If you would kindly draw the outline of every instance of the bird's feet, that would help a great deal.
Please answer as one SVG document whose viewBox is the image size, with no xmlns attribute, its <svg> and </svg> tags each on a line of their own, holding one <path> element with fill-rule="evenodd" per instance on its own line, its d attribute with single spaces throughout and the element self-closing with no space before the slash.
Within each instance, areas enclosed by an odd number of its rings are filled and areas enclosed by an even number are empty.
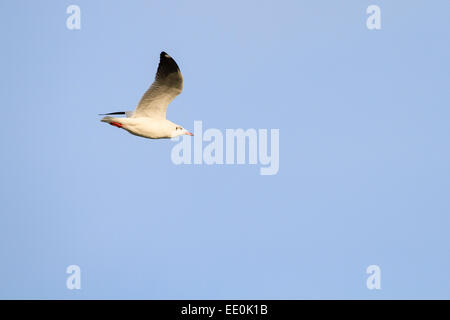
<svg viewBox="0 0 450 320">
<path fill-rule="evenodd" d="M 117 126 L 115 127 L 122 128 L 122 124 L 115 122 L 110 122 L 110 125 Z"/>
</svg>

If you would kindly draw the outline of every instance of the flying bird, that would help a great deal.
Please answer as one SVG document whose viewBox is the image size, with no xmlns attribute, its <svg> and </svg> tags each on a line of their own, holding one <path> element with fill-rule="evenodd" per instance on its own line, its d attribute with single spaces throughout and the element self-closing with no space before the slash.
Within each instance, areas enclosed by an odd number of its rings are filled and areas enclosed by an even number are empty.
<svg viewBox="0 0 450 320">
<path fill-rule="evenodd" d="M 106 116 L 100 120 L 125 130 L 134 135 L 152 139 L 156 139 L 171 138 L 182 135 L 194 135 L 181 126 L 166 119 L 166 110 L 175 97 L 182 92 L 183 80 L 181 72 L 175 60 L 164 51 L 160 53 L 160 60 L 154 82 L 142 97 L 135 111 L 126 111 L 101 114 Z M 110 117 L 113 115 L 125 115 L 125 117 Z"/>
</svg>

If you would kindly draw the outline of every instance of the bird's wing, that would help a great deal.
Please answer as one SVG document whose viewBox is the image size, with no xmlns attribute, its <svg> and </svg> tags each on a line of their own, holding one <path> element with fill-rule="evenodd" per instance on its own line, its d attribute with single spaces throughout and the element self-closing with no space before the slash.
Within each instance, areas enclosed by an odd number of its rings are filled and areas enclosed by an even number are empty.
<svg viewBox="0 0 450 320">
<path fill-rule="evenodd" d="M 166 119 L 166 110 L 171 101 L 182 91 L 183 79 L 179 68 L 175 61 L 166 52 L 161 52 L 159 66 L 153 83 L 143 96 L 140 101 L 132 117 L 149 117 L 161 119 Z"/>
</svg>

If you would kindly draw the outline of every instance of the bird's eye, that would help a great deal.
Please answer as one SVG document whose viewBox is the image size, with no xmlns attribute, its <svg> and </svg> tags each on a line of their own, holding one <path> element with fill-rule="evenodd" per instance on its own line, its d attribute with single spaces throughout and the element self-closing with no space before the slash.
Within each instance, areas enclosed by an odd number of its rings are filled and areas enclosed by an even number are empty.
<svg viewBox="0 0 450 320">
<path fill-rule="evenodd" d="M 180 127 L 176 127 L 176 130 L 181 130 L 183 128 Z"/>
</svg>

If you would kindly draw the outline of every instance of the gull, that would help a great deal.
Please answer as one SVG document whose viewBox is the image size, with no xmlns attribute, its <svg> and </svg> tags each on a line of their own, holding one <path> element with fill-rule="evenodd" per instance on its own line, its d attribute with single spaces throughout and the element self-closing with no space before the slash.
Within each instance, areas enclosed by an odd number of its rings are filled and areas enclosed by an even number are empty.
<svg viewBox="0 0 450 320">
<path fill-rule="evenodd" d="M 181 93 L 183 84 L 183 79 L 179 67 L 173 58 L 164 51 L 160 53 L 160 60 L 154 81 L 150 87 L 145 93 L 134 111 L 126 111 L 101 114 L 105 116 L 101 121 L 125 130 L 134 135 L 146 138 L 155 139 L 173 138 L 182 135 L 194 135 L 181 126 L 174 123 L 166 119 L 166 110 L 175 97 Z M 127 117 L 111 117 L 111 115 L 124 115 Z"/>
</svg>

